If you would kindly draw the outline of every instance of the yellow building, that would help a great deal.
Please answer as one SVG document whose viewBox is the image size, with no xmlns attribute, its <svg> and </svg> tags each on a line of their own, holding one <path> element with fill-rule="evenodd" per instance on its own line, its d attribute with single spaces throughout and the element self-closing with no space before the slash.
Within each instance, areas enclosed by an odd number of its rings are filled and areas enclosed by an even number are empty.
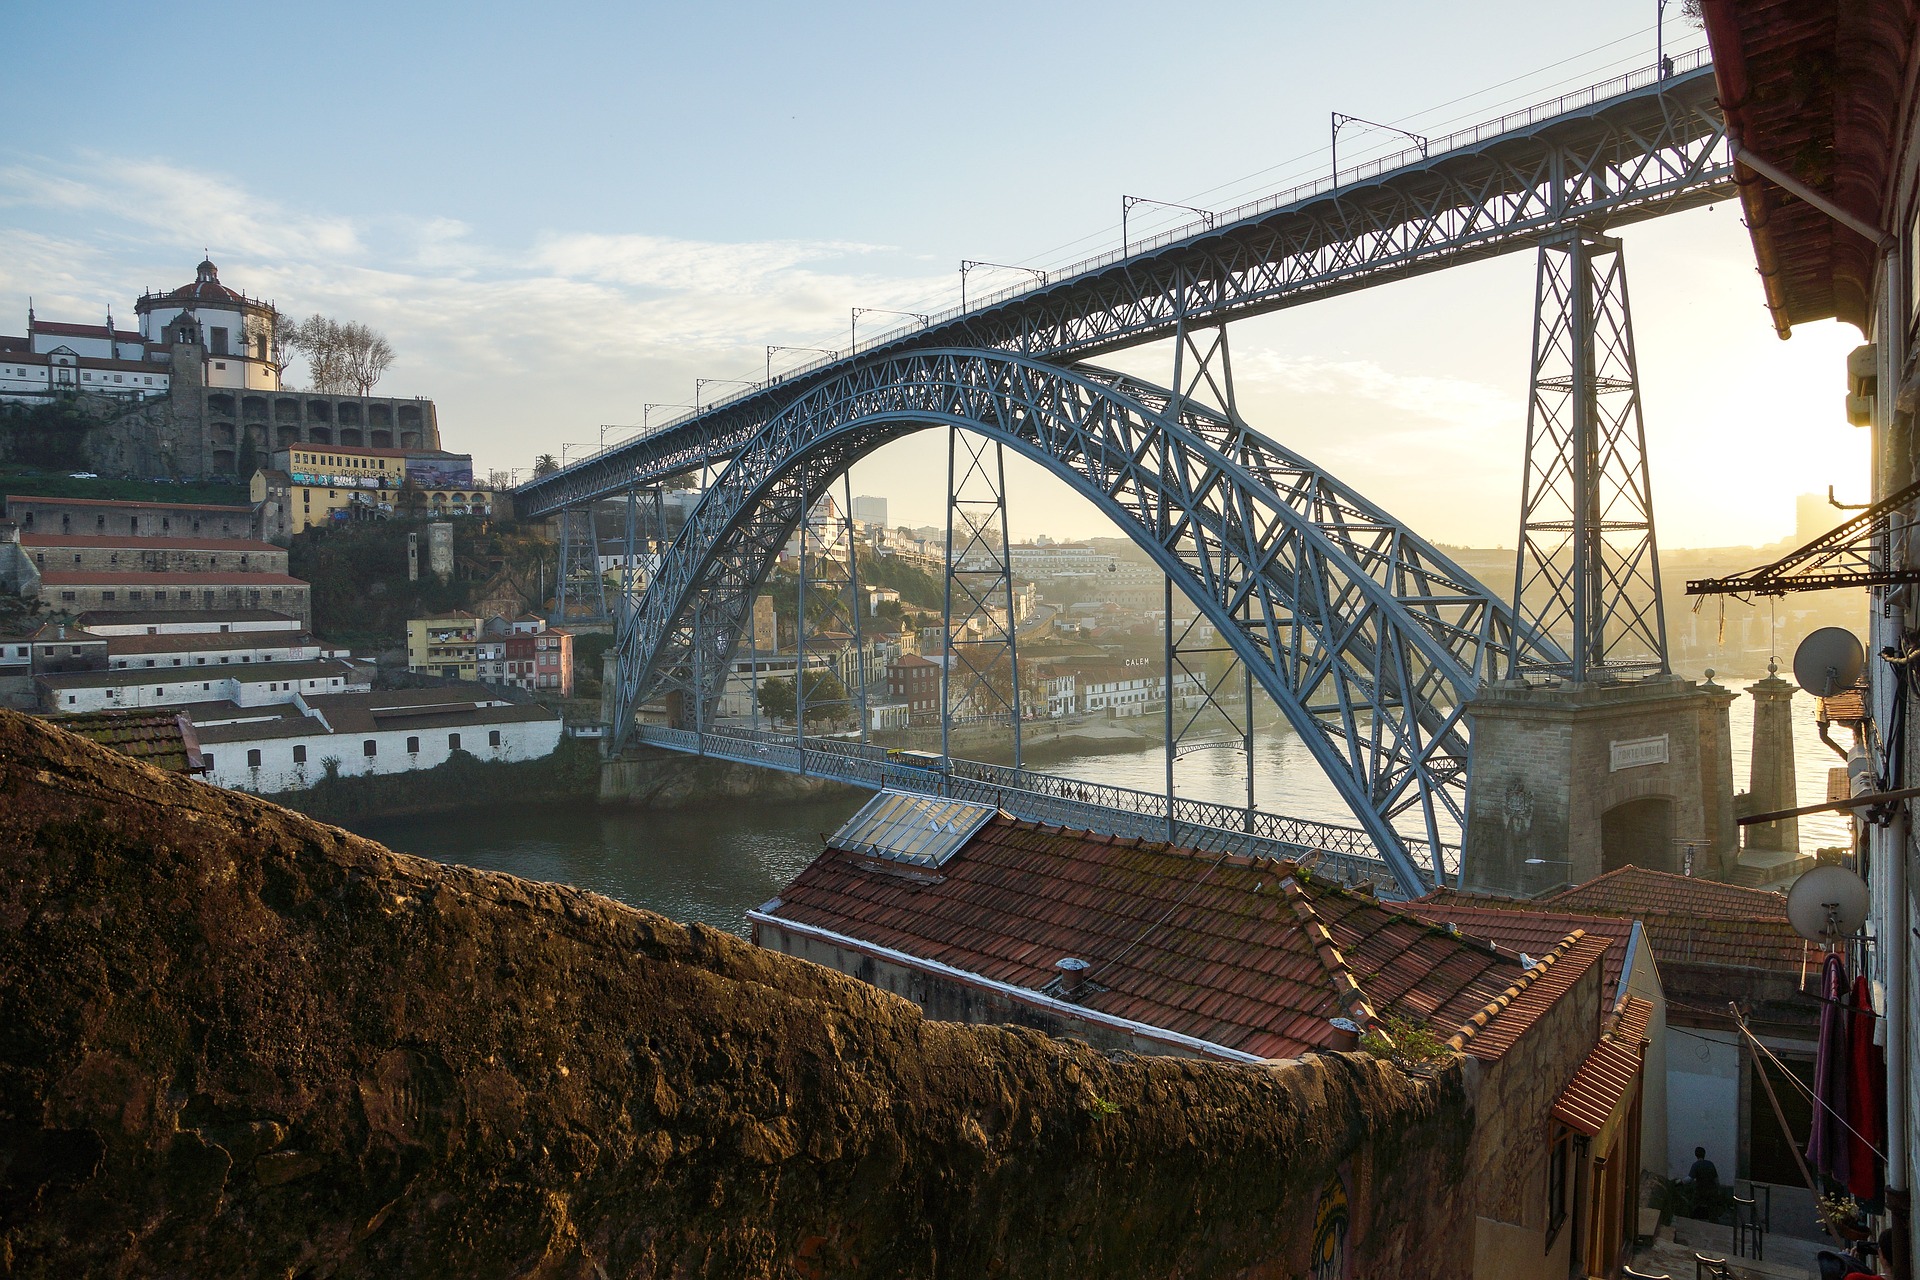
<svg viewBox="0 0 1920 1280">
<path fill-rule="evenodd" d="M 292 446 L 273 453 L 272 468 L 255 473 L 249 494 L 256 507 L 269 501 L 266 535 L 288 537 L 338 518 L 349 518 L 359 507 L 368 515 L 390 515 L 406 473 L 406 454 L 399 450 L 313 444 Z"/>
<path fill-rule="evenodd" d="M 477 616 L 461 613 L 450 613 L 431 617 L 411 619 L 408 624 L 408 666 L 410 672 L 466 680 L 477 680 L 477 647 L 482 623 Z"/>
<path fill-rule="evenodd" d="M 254 474 L 249 495 L 259 514 L 264 537 L 281 542 L 310 528 L 341 520 L 387 517 L 396 514 L 442 518 L 471 516 L 486 517 L 491 513 L 492 492 L 473 481 L 471 456 L 435 450 L 404 450 L 307 444 L 275 450 L 271 467 Z"/>
</svg>

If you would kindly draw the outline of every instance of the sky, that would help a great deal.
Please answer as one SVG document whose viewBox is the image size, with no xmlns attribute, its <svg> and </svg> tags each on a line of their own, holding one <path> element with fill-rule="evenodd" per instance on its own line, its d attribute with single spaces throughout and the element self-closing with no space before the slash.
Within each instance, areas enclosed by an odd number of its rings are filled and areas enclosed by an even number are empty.
<svg viewBox="0 0 1920 1280">
<path fill-rule="evenodd" d="M 1403 0 L 1238 3 L 680 4 L 333 3 L 323 7 L 203 3 L 185 10 L 111 0 L 85 5 L 15 3 L 4 10 L 12 58 L 0 83 L 0 110 L 22 126 L 0 143 L 0 333 L 22 331 L 30 297 L 43 319 L 131 324 L 137 295 L 186 283 L 204 250 L 228 283 L 290 312 L 361 321 L 386 332 L 398 354 L 378 393 L 435 399 L 445 443 L 487 469 L 526 469 L 543 452 L 575 458 L 646 423 L 765 375 L 768 346 L 843 347 L 853 306 L 927 312 L 957 303 L 962 258 L 1052 269 L 1118 246 L 1123 193 L 1221 209 L 1324 173 L 1331 110 L 1436 136 L 1653 61 L 1655 0 L 1544 6 L 1492 0 L 1470 11 Z M 1251 424 L 1320 464 L 1434 541 L 1513 546 L 1518 515 L 1535 263 L 1522 253 L 1234 324 L 1231 331 L 1240 408 Z M 1736 204 L 1623 228 L 1660 538 L 1669 547 L 1759 544 L 1791 536 L 1797 492 L 1864 500 L 1866 434 L 1844 423 L 1844 357 L 1861 335 L 1835 322 L 1803 326 L 1784 344 L 1773 334 Z M 946 445 L 928 431 L 857 463 L 854 491 L 888 495 L 894 523 L 940 523 Z M 1035 467 L 1009 460 L 1013 532 L 1077 538 L 1111 531 L 1103 516 Z M 1153 346 L 1103 358 L 1142 377 L 1169 380 L 1168 354 Z M 1341 161 L 1405 145 L 1393 132 L 1348 126 Z M 1668 51 L 1703 43 L 1669 3 Z M 1136 205 L 1134 235 L 1185 215 Z M 1019 272 L 981 269 L 970 290 L 1017 283 Z"/>
</svg>

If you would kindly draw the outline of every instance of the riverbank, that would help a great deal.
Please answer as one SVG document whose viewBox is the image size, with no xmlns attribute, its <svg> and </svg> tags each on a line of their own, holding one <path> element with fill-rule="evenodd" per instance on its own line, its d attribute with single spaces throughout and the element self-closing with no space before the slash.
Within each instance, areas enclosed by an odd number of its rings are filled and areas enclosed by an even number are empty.
<svg viewBox="0 0 1920 1280">
<path fill-rule="evenodd" d="M 464 751 L 455 752 L 448 762 L 430 770 L 371 776 L 336 773 L 303 790 L 280 793 L 264 798 L 319 820 L 345 826 L 366 818 L 450 813 L 492 803 L 526 805 L 595 801 L 599 793 L 601 762 L 596 742 L 565 738 L 551 755 L 535 760 L 506 762 L 481 760 Z"/>
</svg>

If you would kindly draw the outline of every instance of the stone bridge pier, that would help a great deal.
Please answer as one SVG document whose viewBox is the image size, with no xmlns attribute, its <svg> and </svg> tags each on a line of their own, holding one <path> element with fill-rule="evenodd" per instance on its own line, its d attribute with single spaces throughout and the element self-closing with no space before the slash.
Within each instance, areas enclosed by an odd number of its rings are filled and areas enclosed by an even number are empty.
<svg viewBox="0 0 1920 1280">
<path fill-rule="evenodd" d="M 1583 682 L 1536 686 L 1513 680 L 1488 682 L 1470 705 L 1473 764 L 1463 851 L 1462 887 L 1473 891 L 1529 897 L 1631 864 L 1685 874 L 1689 842 L 1693 843 L 1692 875 L 1720 879 L 1730 875 L 1738 852 L 1728 710 L 1737 694 L 1717 684 L 1663 674 L 1630 683 Z"/>
</svg>

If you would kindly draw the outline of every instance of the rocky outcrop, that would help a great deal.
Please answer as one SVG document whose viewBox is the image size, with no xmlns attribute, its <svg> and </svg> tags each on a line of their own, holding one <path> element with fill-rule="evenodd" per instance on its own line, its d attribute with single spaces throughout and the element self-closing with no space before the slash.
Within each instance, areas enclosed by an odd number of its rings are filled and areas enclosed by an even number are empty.
<svg viewBox="0 0 1920 1280">
<path fill-rule="evenodd" d="M 912 1004 L 826 970 L 576 890 L 412 859 L 265 802 L 155 771 L 42 723 L 0 711 L 0 1275 L 327 1276 L 1293 1276 L 1305 1274 L 1316 1210 L 1347 1200 L 1354 1276 L 1461 1276 L 1472 1218 L 1458 1185 L 1471 1123 L 1457 1075 L 1415 1081 L 1375 1059 L 1345 1054 L 1274 1067 L 1112 1056 L 1022 1030 L 927 1022 Z"/>
</svg>

